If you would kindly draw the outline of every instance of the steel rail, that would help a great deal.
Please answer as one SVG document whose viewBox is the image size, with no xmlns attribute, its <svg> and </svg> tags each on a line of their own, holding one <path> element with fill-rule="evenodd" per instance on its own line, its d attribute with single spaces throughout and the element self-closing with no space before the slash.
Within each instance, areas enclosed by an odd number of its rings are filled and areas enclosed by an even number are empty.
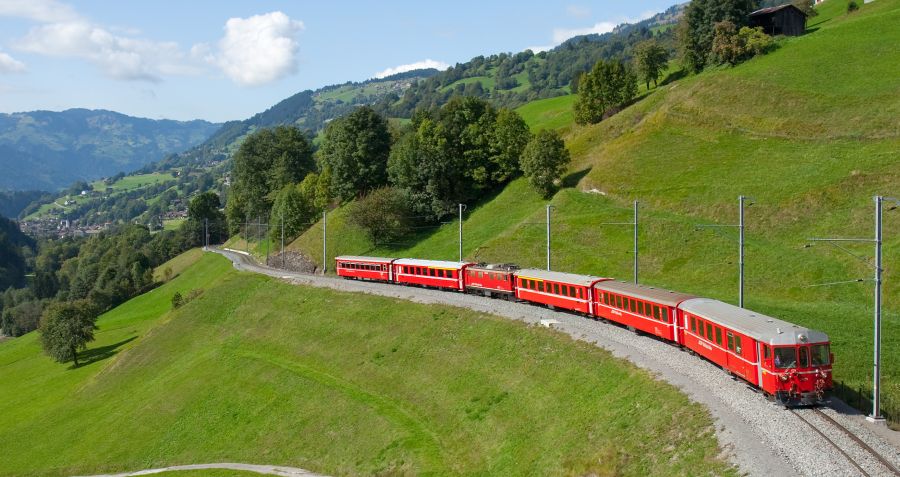
<svg viewBox="0 0 900 477">
<path fill-rule="evenodd" d="M 817 427 L 795 410 L 793 408 L 788 410 L 806 424 L 823 438 L 837 450 L 866 477 L 871 477 L 871 475 L 862 468 L 849 454 L 826 435 Z"/>
<path fill-rule="evenodd" d="M 833 418 L 819 409 L 814 409 L 814 412 L 824 418 L 849 437 L 867 452 L 873 456 L 895 475 L 900 477 L 900 470 L 870 446 L 844 426 L 839 423 Z"/>
</svg>

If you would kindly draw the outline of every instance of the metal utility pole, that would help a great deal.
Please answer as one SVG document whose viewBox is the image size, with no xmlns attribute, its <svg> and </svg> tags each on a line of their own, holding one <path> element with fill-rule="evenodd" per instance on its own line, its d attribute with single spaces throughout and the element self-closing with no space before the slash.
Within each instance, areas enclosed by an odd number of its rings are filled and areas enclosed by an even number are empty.
<svg viewBox="0 0 900 477">
<path fill-rule="evenodd" d="M 323 275 L 325 275 L 327 271 L 327 210 L 323 212 Z"/>
<path fill-rule="evenodd" d="M 209 241 L 208 222 L 208 218 L 204 218 L 204 247 L 207 248 L 209 247 Z"/>
<path fill-rule="evenodd" d="M 639 249 L 638 245 L 639 215 L 639 201 L 635 200 L 633 203 L 633 222 L 603 223 L 600 225 L 624 225 L 633 227 L 633 280 L 635 284 L 639 283 L 638 277 L 639 273 Z"/>
<path fill-rule="evenodd" d="M 282 211 L 280 220 L 281 228 L 281 253 L 282 269 L 286 269 L 285 264 L 284 241 L 284 222 L 283 213 Z"/>
<path fill-rule="evenodd" d="M 546 253 L 547 271 L 551 271 L 551 221 L 550 223 L 551 215 L 551 211 L 554 207 L 551 205 L 546 205 Z"/>
<path fill-rule="evenodd" d="M 638 244 L 638 213 L 639 203 L 636 199 L 634 202 L 634 224 L 633 222 L 634 229 L 633 231 L 634 235 L 633 239 L 634 243 L 634 251 L 633 280 L 635 284 L 638 284 L 639 258 L 638 251 L 639 253 Z"/>
<path fill-rule="evenodd" d="M 459 204 L 459 229 L 458 233 L 459 239 L 458 238 L 459 248 L 459 261 L 462 262 L 463 260 L 463 212 L 467 206 L 464 204 Z"/>
<path fill-rule="evenodd" d="M 738 306 L 744 308 L 744 264 L 745 230 L 744 215 L 745 203 L 749 201 L 748 206 L 753 204 L 753 199 L 742 195 L 738 197 L 739 203 L 739 220 L 738 224 L 719 225 L 696 225 L 696 229 L 703 228 L 720 228 L 724 227 L 731 228 L 737 228 L 739 233 L 738 242 L 739 249 L 738 266 L 739 270 L 738 297 Z"/>
<path fill-rule="evenodd" d="M 882 251 L 883 239 L 882 230 L 883 202 L 888 201 L 900 204 L 900 200 L 881 196 L 874 196 L 875 208 L 875 234 L 874 239 L 858 238 L 813 238 L 808 240 L 812 242 L 828 242 L 843 251 L 874 267 L 874 348 L 872 413 L 865 418 L 870 422 L 881 424 L 885 424 L 885 419 L 881 414 L 880 386 L 881 376 L 881 342 L 882 306 L 882 274 L 883 270 L 882 263 Z M 837 244 L 840 242 L 874 243 L 875 261 L 874 265 L 866 259 Z M 861 282 L 865 280 L 859 279 L 856 280 L 828 283 L 822 285 L 830 285 Z"/>
<path fill-rule="evenodd" d="M 244 239 L 245 237 L 245 252 L 249 254 L 249 247 L 250 239 L 249 235 L 250 229 L 249 215 L 246 215 L 245 228 Z"/>
<path fill-rule="evenodd" d="M 875 215 L 875 276 L 874 339 L 873 395 L 873 407 L 871 415 L 866 418 L 872 422 L 885 422 L 880 412 L 881 348 L 881 332 L 882 270 L 882 228 L 883 196 L 874 196 L 876 206 Z"/>
</svg>

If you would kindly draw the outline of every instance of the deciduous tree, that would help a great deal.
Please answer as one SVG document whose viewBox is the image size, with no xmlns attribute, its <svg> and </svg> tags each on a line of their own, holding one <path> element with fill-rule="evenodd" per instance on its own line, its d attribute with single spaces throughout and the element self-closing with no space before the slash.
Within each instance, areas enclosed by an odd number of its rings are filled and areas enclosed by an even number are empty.
<svg viewBox="0 0 900 477">
<path fill-rule="evenodd" d="M 529 179 L 532 185 L 546 198 L 550 197 L 555 190 L 558 182 L 570 161 L 570 155 L 563 140 L 555 130 L 542 130 L 528 143 L 522 155 L 522 170 Z"/>
<path fill-rule="evenodd" d="M 641 77 L 645 82 L 648 90 L 651 80 L 656 87 L 659 78 L 668 65 L 669 52 L 657 41 L 652 39 L 638 44 L 635 48 L 635 59 L 638 71 Z"/>
<path fill-rule="evenodd" d="M 370 107 L 364 106 L 358 108 L 346 116 L 334 120 L 326 127 L 324 138 L 320 152 L 323 163 L 330 168 L 332 179 L 332 190 L 339 199 L 347 201 L 387 183 L 387 161 L 390 153 L 391 139 L 387 121 Z"/>
<path fill-rule="evenodd" d="M 46 308 L 41 319 L 40 338 L 45 353 L 58 362 L 63 363 L 74 360 L 74 365 L 78 368 L 78 352 L 84 350 L 89 342 L 94 340 L 96 313 L 95 307 L 85 299 L 71 302 L 61 302 L 52 304 Z"/>
</svg>

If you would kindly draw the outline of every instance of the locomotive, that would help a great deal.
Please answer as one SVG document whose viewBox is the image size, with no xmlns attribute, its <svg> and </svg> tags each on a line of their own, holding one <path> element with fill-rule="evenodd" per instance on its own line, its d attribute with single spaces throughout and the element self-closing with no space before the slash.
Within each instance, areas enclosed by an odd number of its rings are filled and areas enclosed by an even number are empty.
<svg viewBox="0 0 900 477">
<path fill-rule="evenodd" d="M 359 279 L 456 291 L 541 305 L 619 324 L 676 345 L 717 365 L 727 372 L 765 393 L 768 397 L 785 406 L 821 404 L 832 387 L 832 366 L 834 359 L 827 334 L 715 300 L 659 288 L 623 282 L 609 278 L 535 269 L 523 269 L 513 264 L 499 264 L 355 256 L 335 257 L 337 275 L 347 279 Z"/>
</svg>

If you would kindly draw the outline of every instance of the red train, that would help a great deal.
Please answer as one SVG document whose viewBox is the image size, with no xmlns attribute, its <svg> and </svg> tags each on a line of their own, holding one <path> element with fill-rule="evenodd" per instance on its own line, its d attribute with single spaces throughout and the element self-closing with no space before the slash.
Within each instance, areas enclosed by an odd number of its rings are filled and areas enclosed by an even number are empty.
<svg viewBox="0 0 900 477">
<path fill-rule="evenodd" d="M 511 264 L 492 265 L 463 262 L 368 257 L 336 256 L 336 273 L 344 278 L 370 280 L 451 290 L 538 304 L 620 324 L 633 330 L 656 336 L 692 352 L 720 366 L 727 372 L 753 385 L 784 405 L 819 404 L 832 386 L 832 356 L 828 336 L 823 332 L 812 330 L 715 300 L 672 291 L 599 277 L 533 269 L 521 269 Z"/>
</svg>

